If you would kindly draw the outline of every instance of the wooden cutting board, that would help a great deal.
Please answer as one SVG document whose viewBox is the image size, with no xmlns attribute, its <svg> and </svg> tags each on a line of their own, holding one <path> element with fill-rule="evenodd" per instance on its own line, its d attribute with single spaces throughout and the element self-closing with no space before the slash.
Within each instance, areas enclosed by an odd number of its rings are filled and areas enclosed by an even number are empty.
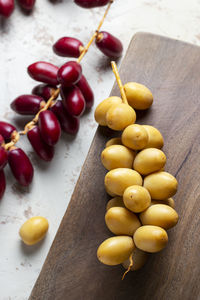
<svg viewBox="0 0 200 300">
<path fill-rule="evenodd" d="M 97 300 L 130 299 L 138 300 L 145 299 L 171 300 L 182 299 L 195 300 L 200 299 L 200 161 L 200 48 L 186 43 L 146 33 L 139 33 L 134 36 L 123 62 L 120 72 L 123 82 L 134 81 L 144 84 L 152 90 L 154 97 L 154 104 L 150 110 L 138 114 L 137 122 L 141 124 L 147 124 L 155 126 L 162 131 L 165 141 L 164 150 L 168 159 L 166 170 L 175 175 L 179 182 L 179 188 L 175 200 L 176 208 L 180 216 L 179 224 L 169 231 L 169 245 L 159 253 L 152 255 L 144 268 L 136 272 L 130 272 L 122 282 L 120 278 L 125 270 L 120 266 L 111 267 L 100 264 L 96 257 L 96 251 L 99 244 L 108 237 L 113 236 L 106 227 L 104 221 L 105 208 L 108 198 L 104 189 L 104 177 L 106 172 L 100 161 L 100 154 L 107 140 L 117 134 L 106 128 L 98 128 L 77 183 L 69 205 L 38 279 L 30 296 L 30 300 Z M 119 91 L 115 83 L 111 95 L 119 95 Z"/>
</svg>

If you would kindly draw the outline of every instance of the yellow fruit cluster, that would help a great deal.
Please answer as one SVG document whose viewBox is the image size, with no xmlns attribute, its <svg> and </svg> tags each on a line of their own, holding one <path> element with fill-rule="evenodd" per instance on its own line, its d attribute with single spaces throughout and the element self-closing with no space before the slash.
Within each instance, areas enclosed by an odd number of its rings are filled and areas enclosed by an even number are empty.
<svg viewBox="0 0 200 300">
<path fill-rule="evenodd" d="M 108 171 L 105 177 L 105 188 L 107 192 L 113 198 L 107 203 L 105 218 L 105 222 L 109 230 L 117 236 L 106 239 L 99 247 L 97 251 L 97 256 L 100 261 L 107 265 L 115 265 L 122 264 L 127 270 L 138 270 L 144 265 L 148 257 L 148 253 L 154 253 L 162 250 L 167 244 L 168 240 L 168 236 L 166 231 L 176 225 L 178 221 L 178 215 L 174 208 L 174 201 L 171 197 L 176 193 L 178 184 L 176 178 L 164 170 L 166 162 L 166 156 L 161 149 L 164 144 L 163 136 L 158 129 L 152 126 L 135 124 L 136 116 L 134 109 L 147 109 L 153 104 L 153 96 L 149 89 L 142 85 L 134 82 L 129 82 L 123 86 L 127 100 L 127 104 L 119 97 L 111 97 L 105 100 L 98 105 L 95 112 L 95 118 L 98 123 L 103 126 L 107 126 L 112 129 L 122 131 L 121 137 L 115 137 L 108 141 L 105 148 L 101 154 L 101 160 L 103 165 Z"/>
</svg>

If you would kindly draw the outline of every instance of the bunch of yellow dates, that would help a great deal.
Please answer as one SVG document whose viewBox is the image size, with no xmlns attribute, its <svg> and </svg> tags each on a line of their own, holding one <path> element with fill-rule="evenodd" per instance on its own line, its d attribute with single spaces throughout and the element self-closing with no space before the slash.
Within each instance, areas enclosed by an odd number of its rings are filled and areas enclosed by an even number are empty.
<svg viewBox="0 0 200 300">
<path fill-rule="evenodd" d="M 103 126 L 107 126 L 114 130 L 122 131 L 121 137 L 114 138 L 108 141 L 104 150 L 102 151 L 101 158 L 102 163 L 108 171 L 105 177 L 105 187 L 107 192 L 112 198 L 107 205 L 105 217 L 105 221 L 108 229 L 117 236 L 106 239 L 99 247 L 97 251 L 97 256 L 100 261 L 107 265 L 115 265 L 122 264 L 126 269 L 137 270 L 141 268 L 146 262 L 148 257 L 148 253 L 154 253 L 162 250 L 166 245 L 168 241 L 168 236 L 166 230 L 171 228 L 177 224 L 178 220 L 178 215 L 174 208 L 174 201 L 171 197 L 176 193 L 178 183 L 174 176 L 164 171 L 166 160 L 164 152 L 160 150 L 164 144 L 163 137 L 159 130 L 152 126 L 135 124 L 136 118 L 135 109 L 140 110 L 147 109 L 153 104 L 153 97 L 151 91 L 143 85 L 129 81 L 123 88 L 125 94 L 124 101 L 119 97 L 111 97 L 105 100 L 98 105 L 95 112 L 95 118 L 98 123 Z"/>
</svg>

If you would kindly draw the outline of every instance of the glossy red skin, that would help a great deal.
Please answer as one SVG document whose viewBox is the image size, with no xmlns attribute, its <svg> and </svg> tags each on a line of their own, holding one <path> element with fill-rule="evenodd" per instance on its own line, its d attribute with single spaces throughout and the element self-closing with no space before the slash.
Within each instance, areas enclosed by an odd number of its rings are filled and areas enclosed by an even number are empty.
<svg viewBox="0 0 200 300">
<path fill-rule="evenodd" d="M 29 75 L 35 80 L 38 81 L 48 84 L 53 85 L 57 85 L 58 83 L 57 79 L 58 67 L 50 63 L 42 61 L 40 61 L 30 65 L 27 70 Z"/>
<path fill-rule="evenodd" d="M 80 89 L 84 97 L 86 105 L 86 108 L 91 108 L 93 106 L 94 102 L 94 95 L 92 90 L 88 82 L 83 74 L 82 75 L 78 83 L 76 84 L 79 89 Z"/>
<path fill-rule="evenodd" d="M 22 149 L 18 148 L 11 150 L 8 153 L 8 162 L 12 172 L 17 181 L 23 186 L 27 186 L 32 182 L 34 171 L 33 167 L 28 157 Z"/>
<path fill-rule="evenodd" d="M 85 109 L 85 100 L 83 95 L 79 88 L 76 86 L 72 86 L 67 88 L 62 88 L 61 93 L 61 94 L 63 101 L 64 106 L 68 113 L 75 117 L 78 117 L 82 115 Z"/>
<path fill-rule="evenodd" d="M 72 57 L 77 58 L 79 57 L 81 53 L 80 51 L 80 47 L 84 47 L 83 43 L 79 40 L 75 38 L 69 37 L 61 37 L 53 46 L 53 51 L 58 55 L 64 57 Z"/>
<path fill-rule="evenodd" d="M 0 170 L 0 200 L 3 196 L 6 188 L 6 180 L 5 175 L 3 170 Z"/>
<path fill-rule="evenodd" d="M 5 142 L 9 142 L 11 138 L 11 136 L 14 130 L 15 132 L 16 130 L 16 128 L 12 125 L 6 122 L 0 121 L 0 135 L 2 135 L 3 139 L 4 137 Z"/>
<path fill-rule="evenodd" d="M 59 68 L 57 78 L 61 85 L 67 87 L 72 86 L 72 85 L 77 83 L 80 79 L 82 74 L 82 68 L 80 64 L 74 61 L 69 61 Z"/>
<path fill-rule="evenodd" d="M 43 160 L 49 162 L 47 161 L 51 161 L 54 155 L 54 147 L 51 146 L 46 144 L 42 138 L 39 127 L 38 126 L 34 126 L 27 134 L 27 136 L 33 148 L 38 156 Z"/>
<path fill-rule="evenodd" d="M 8 156 L 7 152 L 4 148 L 0 146 L 0 170 L 2 170 L 6 165 L 8 160 Z"/>
<path fill-rule="evenodd" d="M 0 15 L 1 15 L 7 18 L 10 17 L 10 16 L 12 13 L 14 9 L 14 0 L 0 0 Z"/>
<path fill-rule="evenodd" d="M 10 106 L 11 106 L 12 110 L 13 110 L 17 113 L 23 115 L 35 115 L 41 108 L 42 103 L 40 102 L 44 102 L 43 98 L 40 97 L 36 95 L 22 95 L 13 100 L 13 101 Z"/>
<path fill-rule="evenodd" d="M 18 2 L 23 9 L 28 10 L 32 10 L 35 4 L 35 0 L 18 0 Z"/>
<path fill-rule="evenodd" d="M 45 101 L 48 101 L 50 97 L 51 97 L 57 88 L 58 87 L 50 85 L 44 84 L 38 84 L 40 85 L 35 86 L 32 91 L 32 94 L 42 97 Z M 55 100 L 57 98 L 56 96 Z"/>
<path fill-rule="evenodd" d="M 122 55 L 123 47 L 123 46 L 120 40 L 114 36 L 107 32 L 104 31 L 99 33 L 100 38 L 102 35 L 102 37 L 99 41 L 98 37 L 97 37 L 95 42 L 100 51 L 104 53 L 104 55 L 105 55 L 111 58 L 118 58 Z"/>
<path fill-rule="evenodd" d="M 109 0 L 74 0 L 75 3 L 80 6 L 84 8 L 91 8 L 103 6 L 109 3 Z"/>
<path fill-rule="evenodd" d="M 57 143 L 59 139 L 61 134 L 61 130 L 60 125 L 55 115 L 52 111 L 46 110 L 47 111 L 43 111 L 39 114 L 38 125 L 41 133 L 42 139 L 43 137 L 44 142 L 51 146 L 53 146 Z"/>
<path fill-rule="evenodd" d="M 78 132 L 80 123 L 80 120 L 77 118 L 71 115 L 66 111 L 62 102 L 63 101 L 58 101 L 51 107 L 51 111 L 55 114 L 59 121 L 62 129 L 64 132 L 69 134 L 74 135 Z"/>
</svg>

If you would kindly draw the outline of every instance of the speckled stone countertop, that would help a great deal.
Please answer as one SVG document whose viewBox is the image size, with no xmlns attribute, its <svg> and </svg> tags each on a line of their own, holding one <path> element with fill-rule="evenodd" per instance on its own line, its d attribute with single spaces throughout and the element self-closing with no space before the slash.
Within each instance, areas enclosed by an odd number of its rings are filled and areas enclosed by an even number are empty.
<svg viewBox="0 0 200 300">
<path fill-rule="evenodd" d="M 7 189 L 4 197 L 0 202 L 0 300 L 23 300 L 27 299 L 36 280 L 68 204 L 82 166 L 85 159 L 97 126 L 94 121 L 93 110 L 81 117 L 81 126 L 78 135 L 74 138 L 64 135 L 57 146 L 54 160 L 48 164 L 38 161 L 25 136 L 20 140 L 19 145 L 28 152 L 35 169 L 34 181 L 30 188 L 19 188 L 8 169 L 7 172 Z M 10 19 L 5 21 L 0 18 L 0 81 L 1 85 L 0 102 L 0 119 L 16 124 L 19 129 L 30 119 L 18 116 L 10 110 L 9 104 L 18 95 L 30 92 L 35 83 L 26 73 L 26 67 L 35 61 L 44 60 L 60 65 L 65 62 L 64 58 L 56 56 L 52 51 L 52 44 L 59 38 L 66 35 L 79 38 L 86 44 L 104 12 L 104 7 L 91 10 L 82 9 L 74 4 L 72 0 L 37 1 L 33 14 L 25 15 L 18 7 Z M 195 0 L 116 0 L 102 28 L 112 33 L 120 38 L 124 45 L 124 54 L 133 35 L 139 31 L 146 31 L 184 40 L 196 44 L 200 44 L 200 0 Z M 95 105 L 108 96 L 114 81 L 109 62 L 95 47 L 91 47 L 87 55 L 82 62 L 84 72 L 95 92 Z M 37 215 L 41 215 L 48 218 L 50 225 L 48 234 L 44 241 L 33 247 L 28 247 L 22 244 L 19 238 L 18 231 L 22 223 L 28 218 Z"/>
</svg>

